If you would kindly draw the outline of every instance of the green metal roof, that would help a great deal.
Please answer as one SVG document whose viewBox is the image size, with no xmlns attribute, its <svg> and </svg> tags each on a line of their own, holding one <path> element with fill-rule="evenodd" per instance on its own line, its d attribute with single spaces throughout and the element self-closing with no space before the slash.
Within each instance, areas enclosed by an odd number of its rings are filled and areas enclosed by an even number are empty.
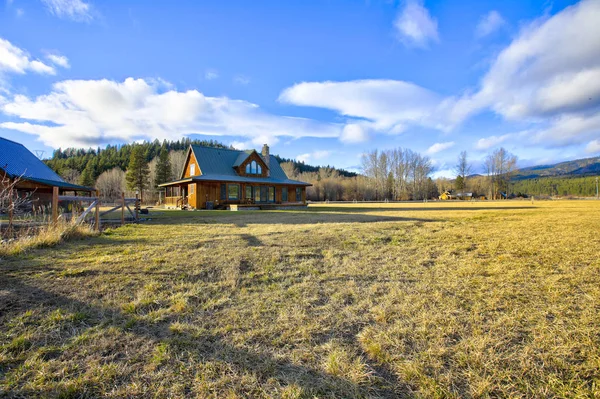
<svg viewBox="0 0 600 399">
<path fill-rule="evenodd" d="M 201 174 L 202 175 L 190 177 L 195 181 L 223 181 L 296 185 L 309 186 L 312 184 L 289 179 L 274 156 L 270 154 L 269 167 L 270 176 L 265 178 L 261 177 L 244 177 L 237 174 L 235 167 L 240 165 L 254 150 L 246 151 L 192 145 L 191 149 L 197 161 Z M 166 183 L 160 186 L 167 186 L 173 184 L 189 181 L 189 178 L 183 179 L 177 181 Z M 264 159 L 259 153 L 260 157 Z"/>
</svg>

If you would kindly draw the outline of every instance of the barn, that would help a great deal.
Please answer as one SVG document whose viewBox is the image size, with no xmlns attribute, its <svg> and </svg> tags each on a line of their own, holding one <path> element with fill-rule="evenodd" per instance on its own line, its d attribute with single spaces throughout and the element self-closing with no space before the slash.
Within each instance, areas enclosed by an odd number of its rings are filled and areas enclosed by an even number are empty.
<svg viewBox="0 0 600 399">
<path fill-rule="evenodd" d="M 289 179 L 274 156 L 270 154 L 268 145 L 264 144 L 260 154 L 255 150 L 244 151 L 193 145 L 188 149 L 186 160 L 179 180 L 159 185 L 165 189 L 165 205 L 170 208 L 201 209 L 224 208 L 233 206 L 238 207 L 280 208 L 281 207 L 306 206 L 306 188 L 312 184 Z"/>
<path fill-rule="evenodd" d="M 27 199 L 26 203 L 30 209 L 38 209 L 51 205 L 54 186 L 58 188 L 60 195 L 67 193 L 77 194 L 82 192 L 86 195 L 95 192 L 95 188 L 84 187 L 64 181 L 60 176 L 28 150 L 22 144 L 0 137 L 0 175 L 3 192 L 8 187 L 12 187 L 13 195 Z"/>
</svg>

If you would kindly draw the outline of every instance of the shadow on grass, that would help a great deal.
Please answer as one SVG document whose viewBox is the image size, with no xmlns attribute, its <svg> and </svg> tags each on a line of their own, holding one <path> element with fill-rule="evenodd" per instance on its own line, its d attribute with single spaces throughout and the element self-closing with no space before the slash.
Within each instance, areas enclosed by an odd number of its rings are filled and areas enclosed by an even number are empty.
<svg viewBox="0 0 600 399">
<path fill-rule="evenodd" d="M 391 371 L 380 365 L 371 366 L 375 373 L 375 378 L 364 384 L 359 385 L 349 380 L 324 373 L 319 370 L 276 358 L 268 353 L 233 346 L 222 336 L 214 334 L 198 337 L 185 332 L 173 333 L 168 326 L 176 320 L 175 316 L 153 323 L 133 319 L 130 315 L 118 309 L 90 305 L 77 299 L 34 286 L 0 267 L 0 298 L 3 303 L 0 313 L 0 325 L 6 326 L 9 321 L 29 309 L 42 307 L 47 313 L 60 309 L 86 314 L 87 318 L 78 331 L 74 330 L 60 337 L 59 346 L 65 345 L 91 328 L 97 327 L 106 328 L 114 327 L 121 331 L 134 334 L 148 341 L 156 348 L 160 345 L 166 345 L 174 351 L 185 357 L 185 352 L 197 356 L 204 361 L 216 361 L 225 363 L 242 374 L 248 372 L 255 376 L 260 384 L 275 380 L 284 386 L 297 385 L 303 389 L 303 397 L 375 397 L 382 398 L 411 397 L 408 385 L 398 382 Z M 25 388 L 21 382 L 12 391 L 4 392 L 5 397 L 45 397 L 65 394 L 56 388 L 49 390 Z M 6 358 L 0 361 L 0 382 L 11 372 L 23 366 L 27 356 L 23 352 L 18 360 Z M 69 397 L 92 396 L 98 388 L 91 384 L 69 391 Z M 18 271 L 32 274 L 43 269 L 42 265 L 30 265 Z M 110 385 L 119 384 L 124 386 L 129 382 L 131 377 L 117 376 L 118 381 L 103 381 Z M 45 342 L 31 342 L 31 350 L 48 344 Z M 62 351 L 56 348 L 53 355 L 54 359 L 60 358 Z M 191 392 L 191 380 L 186 389 Z M 359 333 L 357 328 L 352 334 Z M 111 353 L 106 355 L 124 355 Z"/>
<path fill-rule="evenodd" d="M 170 217 L 166 215 L 150 220 L 144 223 L 155 225 L 200 224 L 234 224 L 240 227 L 246 227 L 247 225 L 266 224 L 274 225 L 281 224 L 297 225 L 302 224 L 322 224 L 355 223 L 400 222 L 434 222 L 439 220 L 431 218 L 422 218 L 363 214 L 345 209 L 344 212 L 338 211 L 319 211 L 315 212 L 309 211 L 244 211 L 221 213 L 217 215 L 213 215 L 209 212 L 187 212 L 186 216 L 177 215 L 176 217 Z"/>
<path fill-rule="evenodd" d="M 507 210 L 514 210 L 535 209 L 538 207 L 532 206 L 495 206 L 483 207 L 473 205 L 475 206 L 466 206 L 456 207 L 452 206 L 444 207 L 430 207 L 428 206 L 418 207 L 347 207 L 324 206 L 322 207 L 316 206 L 307 208 L 309 209 L 303 212 L 327 213 L 328 212 L 339 213 L 361 213 L 384 212 L 419 212 L 442 211 L 450 212 L 455 211 L 484 211 Z"/>
</svg>

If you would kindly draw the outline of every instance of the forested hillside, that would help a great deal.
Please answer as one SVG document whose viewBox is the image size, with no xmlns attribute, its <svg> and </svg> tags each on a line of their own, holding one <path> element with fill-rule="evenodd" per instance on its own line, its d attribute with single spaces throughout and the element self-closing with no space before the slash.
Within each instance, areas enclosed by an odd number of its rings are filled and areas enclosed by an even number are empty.
<svg viewBox="0 0 600 399">
<path fill-rule="evenodd" d="M 512 192 L 517 193 L 523 193 L 528 195 L 569 196 L 567 195 L 590 197 L 596 195 L 596 176 L 580 177 L 571 177 L 551 177 L 533 178 L 521 180 L 514 180 L 512 183 Z"/>
</svg>

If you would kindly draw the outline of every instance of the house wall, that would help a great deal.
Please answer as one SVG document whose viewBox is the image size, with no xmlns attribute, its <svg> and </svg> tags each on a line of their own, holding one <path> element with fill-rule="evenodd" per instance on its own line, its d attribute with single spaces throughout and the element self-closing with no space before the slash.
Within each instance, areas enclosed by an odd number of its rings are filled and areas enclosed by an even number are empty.
<svg viewBox="0 0 600 399">
<path fill-rule="evenodd" d="M 185 165 L 183 178 L 191 177 L 191 165 L 195 165 L 195 172 L 194 176 L 200 176 L 201 174 L 200 168 L 196 158 L 193 152 L 194 151 L 189 151 L 189 155 Z"/>
<path fill-rule="evenodd" d="M 301 187 L 302 191 L 301 199 L 296 199 L 296 186 L 285 186 L 269 184 L 239 184 L 240 188 L 240 197 L 236 200 L 221 200 L 221 184 L 235 184 L 237 183 L 219 182 L 204 182 L 200 183 L 196 183 L 195 197 L 189 196 L 189 205 L 197 209 L 206 209 L 206 201 L 212 201 L 215 206 L 225 203 L 229 204 L 236 203 L 244 203 L 246 191 L 246 186 L 260 187 L 262 186 L 271 187 L 275 187 L 275 203 L 282 203 L 282 190 L 288 190 L 288 198 L 287 203 L 300 202 L 305 203 L 305 187 Z M 228 185 L 226 191 L 228 194 Z"/>
<path fill-rule="evenodd" d="M 237 168 L 237 172 L 240 176 L 253 177 L 264 177 L 264 178 L 268 177 L 267 167 L 264 161 L 261 156 L 259 156 L 255 151 Z M 260 164 L 262 168 L 262 174 L 246 174 L 246 165 L 251 163 L 253 160 Z"/>
</svg>

